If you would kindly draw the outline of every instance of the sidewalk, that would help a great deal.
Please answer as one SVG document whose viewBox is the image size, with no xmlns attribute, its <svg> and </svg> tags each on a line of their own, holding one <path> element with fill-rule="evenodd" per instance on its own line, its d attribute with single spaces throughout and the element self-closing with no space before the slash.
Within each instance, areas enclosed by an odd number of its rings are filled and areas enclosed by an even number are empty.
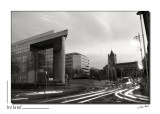
<svg viewBox="0 0 160 114">
<path fill-rule="evenodd" d="M 13 89 L 12 92 L 12 98 L 13 100 L 11 101 L 23 98 L 25 99 L 26 98 L 31 100 L 32 99 L 39 99 L 55 97 L 61 97 L 73 94 L 76 94 L 86 91 L 86 87 L 76 84 L 72 85 L 64 86 L 58 87 L 58 86 L 47 89 L 47 92 L 45 89 L 37 90 L 30 89 L 26 90 L 22 90 L 18 89 L 19 90 Z"/>
</svg>

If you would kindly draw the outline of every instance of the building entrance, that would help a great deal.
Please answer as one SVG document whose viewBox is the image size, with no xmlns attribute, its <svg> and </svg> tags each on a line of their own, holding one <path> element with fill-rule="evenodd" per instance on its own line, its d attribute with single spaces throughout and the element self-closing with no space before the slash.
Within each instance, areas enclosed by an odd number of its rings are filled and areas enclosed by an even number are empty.
<svg viewBox="0 0 160 114">
<path fill-rule="evenodd" d="M 35 56 L 36 62 L 35 60 L 36 64 L 35 62 L 36 66 L 35 64 L 36 68 L 35 66 L 36 75 L 36 82 L 39 83 L 45 83 L 45 80 L 46 76 L 48 81 L 50 77 L 51 78 L 53 79 L 54 78 L 53 67 L 53 62 L 54 64 L 53 59 L 53 48 L 51 48 L 47 49 L 39 50 L 35 52 L 36 54 L 35 53 L 36 57 Z M 46 73 L 47 71 L 47 75 Z"/>
</svg>

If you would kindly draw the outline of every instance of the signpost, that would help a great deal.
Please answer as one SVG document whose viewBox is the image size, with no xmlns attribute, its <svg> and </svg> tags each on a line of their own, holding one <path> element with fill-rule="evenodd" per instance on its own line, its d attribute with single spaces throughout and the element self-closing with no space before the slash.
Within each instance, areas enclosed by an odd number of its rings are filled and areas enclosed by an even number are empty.
<svg viewBox="0 0 160 114">
<path fill-rule="evenodd" d="M 45 71 L 46 77 L 45 75 L 46 81 L 46 90 L 44 91 L 47 91 L 47 71 Z"/>
</svg>

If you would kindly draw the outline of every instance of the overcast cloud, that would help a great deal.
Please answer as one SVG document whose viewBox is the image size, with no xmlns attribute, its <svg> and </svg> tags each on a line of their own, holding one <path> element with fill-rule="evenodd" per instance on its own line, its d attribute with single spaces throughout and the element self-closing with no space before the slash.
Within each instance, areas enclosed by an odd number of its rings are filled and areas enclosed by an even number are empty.
<svg viewBox="0 0 160 114">
<path fill-rule="evenodd" d="M 66 40 L 66 53 L 77 52 L 86 55 L 90 60 L 90 67 L 103 68 L 107 63 L 108 55 L 112 49 L 117 55 L 118 63 L 122 62 L 126 62 L 139 61 L 140 63 L 140 52 L 138 52 L 136 46 L 131 45 L 132 40 L 134 36 L 141 32 L 139 16 L 136 15 L 136 12 L 12 12 L 12 43 L 41 33 L 46 32 L 50 30 L 54 30 L 56 32 L 66 29 L 69 31 L 68 36 Z"/>
</svg>

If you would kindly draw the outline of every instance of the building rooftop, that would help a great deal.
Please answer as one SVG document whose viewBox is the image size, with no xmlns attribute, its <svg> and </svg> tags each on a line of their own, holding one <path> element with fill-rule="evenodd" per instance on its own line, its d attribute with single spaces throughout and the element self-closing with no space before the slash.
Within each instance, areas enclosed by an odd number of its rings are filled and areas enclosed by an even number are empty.
<svg viewBox="0 0 160 114">
<path fill-rule="evenodd" d="M 56 38 L 62 36 L 67 36 L 68 32 L 68 30 L 65 30 L 54 33 L 54 30 L 53 30 L 40 34 L 36 35 L 29 38 L 24 39 L 17 42 L 12 43 L 12 46 L 22 43 L 25 43 L 26 42 L 35 40 L 40 39 L 47 36 L 52 36 L 47 39 L 46 37 L 44 40 L 47 40 L 53 38 L 51 39 Z"/>
<path fill-rule="evenodd" d="M 118 65 L 122 65 L 133 64 L 137 64 L 137 61 L 133 61 L 135 62 L 131 62 L 119 63 L 115 64 L 118 66 Z"/>
<path fill-rule="evenodd" d="M 86 56 L 76 52 L 72 52 L 74 53 L 68 53 L 65 55 L 81 55 L 86 57 Z"/>
<path fill-rule="evenodd" d="M 138 62 L 136 61 L 132 62 L 127 62 L 121 63 L 117 63 L 116 66 L 125 65 L 134 64 L 138 64 Z M 108 65 L 107 63 L 104 67 L 108 66 Z"/>
</svg>

